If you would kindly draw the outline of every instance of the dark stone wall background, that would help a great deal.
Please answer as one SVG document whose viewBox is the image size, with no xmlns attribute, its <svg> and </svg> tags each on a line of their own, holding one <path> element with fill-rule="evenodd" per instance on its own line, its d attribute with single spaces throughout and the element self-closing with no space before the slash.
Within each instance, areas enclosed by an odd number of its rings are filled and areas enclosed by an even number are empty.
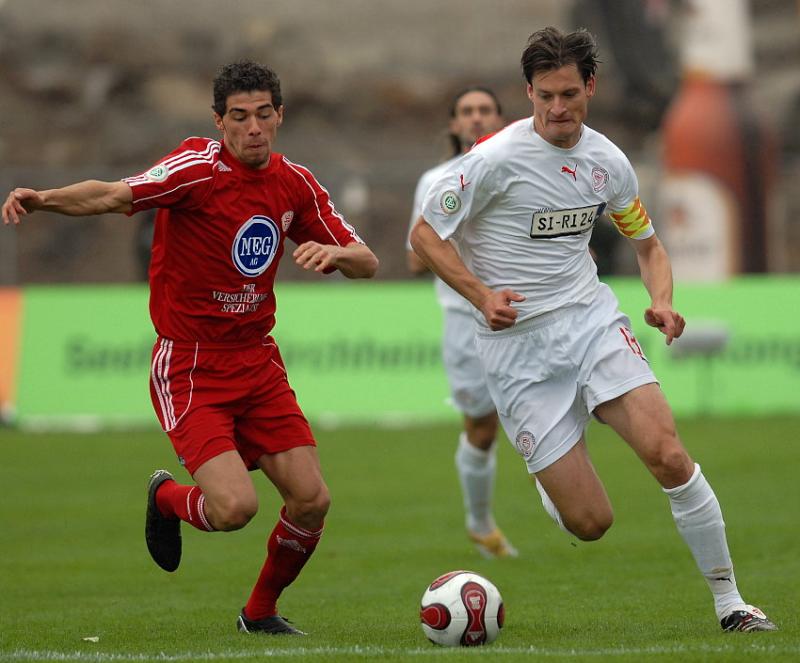
<svg viewBox="0 0 800 663">
<path fill-rule="evenodd" d="M 224 3 L 207 0 L 0 0 L 0 183 L 4 194 L 11 186 L 52 187 L 87 178 L 112 179 L 140 172 L 188 135 L 217 135 L 211 119 L 211 80 L 221 64 L 244 56 L 267 63 L 281 75 L 287 112 L 276 149 L 312 169 L 381 260 L 381 279 L 405 278 L 404 243 L 414 186 L 420 173 L 446 155 L 445 128 L 450 97 L 465 84 L 482 83 L 497 90 L 510 120 L 530 114 L 517 60 L 531 31 L 552 23 L 566 29 L 584 25 L 598 35 L 604 59 L 589 123 L 618 142 L 641 172 L 643 190 L 658 173 L 657 117 L 664 107 L 627 94 L 608 43 L 612 38 L 597 14 L 599 3 L 552 0 L 409 0 L 399 3 L 382 0 L 295 0 L 291 2 L 248 0 Z M 142 278 L 137 248 L 142 221 L 118 216 L 77 219 L 37 213 L 17 230 L 0 229 L 0 284 L 55 282 L 126 282 Z M 798 89 L 797 9 L 793 1 L 763 0 L 756 18 L 787 33 L 777 40 L 767 27 L 758 38 L 760 66 L 774 74 L 764 86 L 781 87 L 776 122 L 785 122 Z M 286 260 L 280 278 L 308 278 Z M 653 79 L 672 82 L 668 61 Z M 780 268 L 800 268 L 789 250 Z M 622 258 L 615 267 L 624 272 L 632 266 Z"/>
</svg>

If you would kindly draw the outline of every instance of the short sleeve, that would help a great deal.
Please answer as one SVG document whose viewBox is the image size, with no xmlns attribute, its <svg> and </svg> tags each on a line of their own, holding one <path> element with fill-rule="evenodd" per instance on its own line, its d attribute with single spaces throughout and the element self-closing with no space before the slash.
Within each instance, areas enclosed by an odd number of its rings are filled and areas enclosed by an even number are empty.
<svg viewBox="0 0 800 663">
<path fill-rule="evenodd" d="M 146 209 L 159 208 L 190 208 L 198 205 L 207 197 L 213 186 L 213 175 L 221 143 L 209 139 L 193 138 L 185 141 L 176 149 L 164 157 L 149 169 L 141 174 L 122 179 L 132 188 L 132 208 L 130 215 Z"/>
<path fill-rule="evenodd" d="M 608 212 L 618 212 L 627 208 L 638 197 L 638 181 L 634 170 L 627 158 L 621 155 L 623 160 L 620 169 L 620 173 L 615 179 L 615 187 L 613 193 L 613 197 L 608 202 Z"/>
<path fill-rule="evenodd" d="M 432 183 L 425 196 L 421 214 L 443 240 L 449 239 L 463 223 L 473 218 L 481 212 L 496 195 L 493 172 L 486 158 L 478 152 L 472 151 L 457 161 Z"/>
<path fill-rule="evenodd" d="M 327 190 L 320 184 L 309 170 L 286 160 L 286 164 L 295 176 L 294 180 L 301 203 L 288 232 L 288 237 L 298 245 L 308 241 L 345 246 L 354 242 L 364 243 L 353 228 L 335 208 Z M 332 268 L 324 271 L 328 273 L 334 271 Z"/>
<path fill-rule="evenodd" d="M 419 218 L 422 214 L 422 209 L 426 193 L 432 184 L 447 166 L 447 162 L 425 172 L 420 178 L 415 189 L 412 211 L 406 236 L 406 249 L 411 251 L 410 236 L 411 231 Z"/>
</svg>

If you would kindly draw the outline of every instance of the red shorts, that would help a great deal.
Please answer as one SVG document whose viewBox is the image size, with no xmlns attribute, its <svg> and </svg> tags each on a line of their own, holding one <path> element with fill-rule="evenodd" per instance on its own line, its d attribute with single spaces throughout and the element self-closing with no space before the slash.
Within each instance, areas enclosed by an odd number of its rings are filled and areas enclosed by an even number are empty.
<svg viewBox="0 0 800 663">
<path fill-rule="evenodd" d="M 180 462 L 192 474 L 205 462 L 226 451 L 237 450 L 249 470 L 257 469 L 256 460 L 263 455 L 281 452 L 299 446 L 316 446 L 310 427 L 297 402 L 295 394 L 288 383 L 285 368 L 274 340 L 266 336 L 263 344 L 242 346 L 184 343 L 159 338 L 154 345 L 150 388 L 153 405 L 162 427 L 169 436 Z"/>
</svg>

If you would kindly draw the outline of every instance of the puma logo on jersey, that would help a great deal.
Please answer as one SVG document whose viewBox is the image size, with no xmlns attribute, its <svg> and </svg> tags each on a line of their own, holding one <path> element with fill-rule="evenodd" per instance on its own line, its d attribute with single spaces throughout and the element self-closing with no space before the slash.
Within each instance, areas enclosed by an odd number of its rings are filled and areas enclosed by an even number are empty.
<svg viewBox="0 0 800 663">
<path fill-rule="evenodd" d="M 576 163 L 574 168 L 570 169 L 567 165 L 561 167 L 561 172 L 570 174 L 573 178 L 574 181 L 576 181 L 576 176 L 577 166 L 578 164 Z"/>
<path fill-rule="evenodd" d="M 460 180 L 461 190 L 463 191 L 465 190 L 468 185 L 469 187 L 470 182 L 465 182 L 463 173 L 460 176 Z"/>
</svg>

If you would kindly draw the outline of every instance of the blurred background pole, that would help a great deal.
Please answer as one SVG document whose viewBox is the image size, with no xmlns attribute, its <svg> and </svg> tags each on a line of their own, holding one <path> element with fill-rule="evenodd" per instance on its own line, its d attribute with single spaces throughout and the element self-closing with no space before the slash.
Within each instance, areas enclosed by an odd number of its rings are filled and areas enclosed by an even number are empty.
<svg viewBox="0 0 800 663">
<path fill-rule="evenodd" d="M 768 270 L 767 209 L 777 162 L 777 145 L 762 116 L 751 105 L 749 95 L 754 61 L 748 0 L 684 0 L 685 21 L 681 42 L 682 83 L 663 120 L 663 162 L 665 175 L 661 190 L 659 233 L 669 250 L 676 279 L 687 281 L 720 281 L 740 272 L 763 272 Z"/>
</svg>

